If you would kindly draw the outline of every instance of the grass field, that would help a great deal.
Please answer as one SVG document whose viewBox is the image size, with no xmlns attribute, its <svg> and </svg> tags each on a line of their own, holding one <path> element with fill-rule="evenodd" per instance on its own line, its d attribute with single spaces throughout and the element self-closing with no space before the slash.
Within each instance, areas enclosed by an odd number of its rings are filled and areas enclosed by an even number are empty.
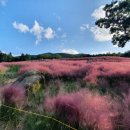
<svg viewBox="0 0 130 130">
<path fill-rule="evenodd" d="M 4 105 L 11 107 L 39 114 L 48 116 L 58 120 L 78 130 L 130 130 L 130 58 L 110 57 L 96 57 L 94 58 L 61 60 L 28 61 L 22 62 L 18 62 L 0 63 L 0 101 L 2 105 L 0 105 L 0 130 L 70 130 L 72 129 L 51 119 L 41 117 L 37 115 L 29 114 L 22 112 L 3 106 Z M 25 82 L 30 85 L 25 85 L 24 81 Z M 33 76 L 31 75 L 33 72 Z"/>
</svg>

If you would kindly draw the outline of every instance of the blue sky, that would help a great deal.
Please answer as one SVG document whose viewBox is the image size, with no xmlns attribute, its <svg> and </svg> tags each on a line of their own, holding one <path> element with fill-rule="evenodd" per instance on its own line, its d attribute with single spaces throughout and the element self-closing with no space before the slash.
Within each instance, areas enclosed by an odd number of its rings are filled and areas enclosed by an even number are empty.
<svg viewBox="0 0 130 130">
<path fill-rule="evenodd" d="M 108 32 L 108 30 L 102 30 L 98 28 L 94 25 L 96 19 L 103 17 L 104 13 L 102 10 L 103 5 L 112 1 L 110 0 L 53 0 L 0 0 L 0 50 L 7 53 L 11 52 L 15 55 L 18 55 L 22 53 L 36 54 L 50 52 L 54 53 L 59 52 L 74 53 L 72 54 L 81 53 L 90 53 L 117 52 L 123 52 L 129 50 L 130 45 L 128 44 L 123 49 L 112 45 L 111 40 L 111 36 Z"/>
</svg>

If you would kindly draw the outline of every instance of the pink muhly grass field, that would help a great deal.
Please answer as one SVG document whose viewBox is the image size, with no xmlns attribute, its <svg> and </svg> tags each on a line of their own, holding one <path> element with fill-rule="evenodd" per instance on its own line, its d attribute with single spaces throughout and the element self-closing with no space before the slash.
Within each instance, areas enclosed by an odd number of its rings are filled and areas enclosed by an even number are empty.
<svg viewBox="0 0 130 130">
<path fill-rule="evenodd" d="M 19 75 L 20 74 L 21 74 L 31 70 L 36 70 L 41 72 L 44 73 L 50 74 L 51 76 L 58 77 L 66 76 L 70 77 L 74 77 L 78 78 L 79 77 L 88 82 L 93 84 L 97 84 L 98 82 L 98 77 L 103 77 L 115 75 L 118 76 L 117 73 L 119 73 L 122 75 L 124 75 L 124 77 L 130 73 L 130 63 L 129 65 L 130 60 L 128 58 L 112 57 L 98 57 L 94 58 L 88 58 L 81 60 L 80 59 L 76 60 L 53 60 L 35 61 L 28 61 L 20 62 L 2 63 L 0 65 L 0 70 L 7 66 L 8 65 L 19 65 L 20 67 Z"/>
</svg>

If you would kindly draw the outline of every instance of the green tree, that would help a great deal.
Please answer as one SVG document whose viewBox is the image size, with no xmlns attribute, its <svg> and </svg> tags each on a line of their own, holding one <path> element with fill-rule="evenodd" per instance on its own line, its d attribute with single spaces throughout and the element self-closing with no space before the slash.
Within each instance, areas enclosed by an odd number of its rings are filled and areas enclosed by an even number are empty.
<svg viewBox="0 0 130 130">
<path fill-rule="evenodd" d="M 99 27 L 101 28 L 105 28 L 110 29 L 110 33 L 113 34 L 112 41 L 113 45 L 118 45 L 120 47 L 124 47 L 127 42 L 130 41 L 130 0 L 121 0 L 117 1 L 112 1 L 111 4 L 106 4 L 104 8 L 102 9 L 104 10 L 106 15 L 105 14 L 105 18 L 100 18 L 102 19 L 97 20 L 95 24 Z"/>
<path fill-rule="evenodd" d="M 31 60 L 31 55 L 27 54 L 23 54 L 23 52 L 20 57 L 21 62 L 22 61 L 26 61 Z"/>
<path fill-rule="evenodd" d="M 13 60 L 13 57 L 11 51 L 7 56 L 7 61 L 9 61 L 9 62 Z"/>
</svg>

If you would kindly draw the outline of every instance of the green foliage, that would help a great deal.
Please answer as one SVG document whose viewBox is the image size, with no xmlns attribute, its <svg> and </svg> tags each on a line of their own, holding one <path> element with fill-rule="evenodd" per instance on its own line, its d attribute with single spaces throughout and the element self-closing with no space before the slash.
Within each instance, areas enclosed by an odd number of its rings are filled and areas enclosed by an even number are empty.
<svg viewBox="0 0 130 130">
<path fill-rule="evenodd" d="M 0 73 L 0 86 L 3 86 L 9 79 L 7 75 L 2 73 Z"/>
<path fill-rule="evenodd" d="M 67 81 L 65 84 L 65 88 L 64 86 L 65 91 L 69 93 L 74 92 L 79 90 L 78 86 L 77 86 L 75 81 Z"/>
<path fill-rule="evenodd" d="M 42 117 L 40 117 L 32 115 L 28 115 L 25 121 L 25 130 L 72 130 L 67 127 L 61 124 L 59 124 L 59 123 L 54 121 L 54 120 Z M 48 116 L 50 116 L 49 114 Z"/>
<path fill-rule="evenodd" d="M 49 87 L 49 95 L 52 96 L 56 96 L 59 92 L 59 87 L 57 86 L 53 86 L 53 85 Z"/>
<path fill-rule="evenodd" d="M 31 60 L 31 55 L 27 54 L 21 54 L 21 56 L 19 58 L 20 61 L 24 61 Z"/>
<path fill-rule="evenodd" d="M 21 114 L 17 111 L 9 108 L 7 108 L 3 106 L 1 106 L 0 109 L 0 121 L 9 122 L 13 125 L 12 126 L 16 127 L 19 123 L 20 122 L 20 118 Z M 14 107 L 16 106 L 11 106 Z"/>
<path fill-rule="evenodd" d="M 7 72 L 14 73 L 18 73 L 18 72 L 20 68 L 20 66 L 16 65 L 10 65 L 8 70 L 7 71 Z"/>
<path fill-rule="evenodd" d="M 126 52 L 121 55 L 121 56 L 126 57 L 130 57 L 130 50 Z"/>
<path fill-rule="evenodd" d="M 13 60 L 13 57 L 11 53 L 7 54 L 3 53 L 0 51 L 0 62 L 7 61 L 9 62 Z"/>
<path fill-rule="evenodd" d="M 127 42 L 130 41 L 130 1 L 128 0 L 122 0 L 120 1 L 112 1 L 111 4 L 106 4 L 104 8 L 105 14 L 106 14 L 105 18 L 102 18 L 96 21 L 96 25 L 100 27 L 101 28 L 108 28 L 110 29 L 110 33 L 114 35 L 113 36 L 112 41 L 114 45 L 118 45 L 120 47 L 124 47 Z"/>
<path fill-rule="evenodd" d="M 45 117 L 40 117 L 33 115 L 28 115 L 25 120 L 25 128 L 23 129 L 28 130 L 73 130 L 67 127 L 68 126 L 64 126 L 64 125 L 57 122 L 52 119 L 44 118 Z M 75 126 L 70 126 L 76 128 L 78 130 L 91 130 L 89 129 L 84 129 L 78 126 L 74 125 Z M 46 116 L 49 116 L 53 118 L 55 118 L 55 115 L 46 114 L 48 115 Z"/>
<path fill-rule="evenodd" d="M 0 86 L 3 86 L 7 81 L 11 79 L 16 78 L 18 72 L 20 68 L 20 66 L 10 65 L 12 66 L 7 66 L 9 67 L 7 71 L 3 73 L 0 73 Z"/>
</svg>

